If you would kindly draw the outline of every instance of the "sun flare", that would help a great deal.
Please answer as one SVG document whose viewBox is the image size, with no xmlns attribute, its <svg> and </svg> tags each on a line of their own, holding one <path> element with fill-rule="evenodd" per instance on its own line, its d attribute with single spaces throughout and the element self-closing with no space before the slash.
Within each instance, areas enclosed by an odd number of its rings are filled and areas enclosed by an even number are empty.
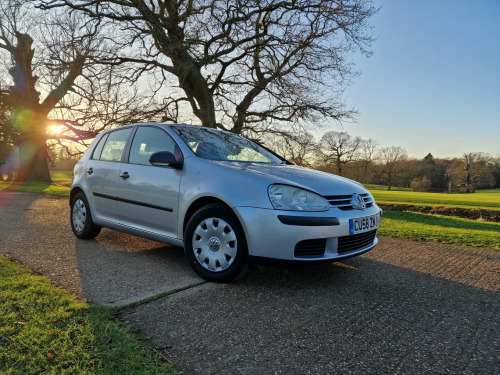
<svg viewBox="0 0 500 375">
<path fill-rule="evenodd" d="M 58 135 L 62 134 L 65 129 L 65 127 L 61 125 L 50 125 L 48 129 L 48 133 L 50 134 L 54 134 Z"/>
</svg>

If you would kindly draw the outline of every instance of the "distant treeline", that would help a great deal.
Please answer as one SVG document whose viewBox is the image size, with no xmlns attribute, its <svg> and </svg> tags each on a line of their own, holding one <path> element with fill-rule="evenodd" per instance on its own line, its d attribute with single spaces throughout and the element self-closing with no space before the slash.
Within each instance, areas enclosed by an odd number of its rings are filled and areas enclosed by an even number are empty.
<svg viewBox="0 0 500 375">
<path fill-rule="evenodd" d="M 500 188 L 500 157 L 480 152 L 467 153 L 453 158 L 436 158 L 430 153 L 422 159 L 411 158 L 403 148 L 395 146 L 380 148 L 377 142 L 372 139 L 365 140 L 359 137 L 353 137 L 345 132 L 330 131 L 324 134 L 319 141 L 315 141 L 311 134 L 305 133 L 299 136 L 270 136 L 266 138 L 267 144 L 278 153 L 282 155 L 295 164 L 311 167 L 353 179 L 366 184 L 378 184 L 387 185 L 389 190 L 394 186 L 410 188 L 414 191 L 461 193 L 473 193 L 476 189 L 493 188 Z"/>
</svg>

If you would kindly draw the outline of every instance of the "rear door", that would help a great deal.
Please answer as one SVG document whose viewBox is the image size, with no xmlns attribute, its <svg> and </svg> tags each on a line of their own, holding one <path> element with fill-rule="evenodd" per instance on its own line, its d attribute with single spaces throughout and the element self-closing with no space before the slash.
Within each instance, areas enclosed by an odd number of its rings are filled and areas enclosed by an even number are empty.
<svg viewBox="0 0 500 375">
<path fill-rule="evenodd" d="M 182 171 L 168 167 L 153 166 L 149 162 L 149 158 L 154 152 L 167 151 L 173 153 L 177 145 L 164 129 L 153 126 L 139 126 L 133 138 L 127 163 L 122 163 L 117 184 L 118 204 L 121 224 L 170 237 L 177 238 L 177 224 L 179 189 Z"/>
<path fill-rule="evenodd" d="M 132 132 L 133 128 L 127 128 L 114 131 L 103 137 L 95 149 L 92 156 L 86 164 L 87 182 L 91 193 L 88 198 L 91 202 L 93 213 L 100 219 L 115 222 L 119 222 L 117 198 L 117 186 L 122 158 L 125 152 L 127 142 Z"/>
</svg>

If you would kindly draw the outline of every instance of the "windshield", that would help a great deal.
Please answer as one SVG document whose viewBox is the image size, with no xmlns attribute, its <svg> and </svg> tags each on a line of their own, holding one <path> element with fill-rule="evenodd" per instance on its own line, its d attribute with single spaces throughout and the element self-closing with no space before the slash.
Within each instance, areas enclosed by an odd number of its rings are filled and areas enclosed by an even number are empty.
<svg viewBox="0 0 500 375">
<path fill-rule="evenodd" d="M 210 160 L 225 161 L 239 161 L 280 164 L 284 161 L 257 144 L 241 136 L 228 132 L 196 126 L 174 126 L 173 128 L 197 156 Z"/>
</svg>

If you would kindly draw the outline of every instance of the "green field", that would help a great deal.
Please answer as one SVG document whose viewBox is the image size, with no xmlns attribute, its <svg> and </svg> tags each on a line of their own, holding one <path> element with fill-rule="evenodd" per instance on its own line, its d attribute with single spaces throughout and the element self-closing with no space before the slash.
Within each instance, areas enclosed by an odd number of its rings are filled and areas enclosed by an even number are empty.
<svg viewBox="0 0 500 375">
<path fill-rule="evenodd" d="M 402 211 L 386 211 L 379 233 L 383 236 L 388 236 L 410 240 L 435 242 L 500 250 L 500 223 L 458 218 L 454 217 Z M 401 189 L 397 188 L 387 192 L 387 187 L 372 185 L 367 185 L 378 204 L 400 204 L 439 207 L 457 207 L 467 209 L 478 209 L 495 211 L 500 214 L 500 189 L 479 190 L 472 194 L 456 194 L 412 192 L 408 189 Z"/>
<path fill-rule="evenodd" d="M 413 212 L 385 212 L 379 233 L 380 235 L 409 240 L 434 242 L 451 244 L 474 247 L 482 247 L 496 250 L 500 250 L 500 223 L 494 223 L 436 215 L 430 215 Z"/>
<path fill-rule="evenodd" d="M 378 203 L 395 203 L 434 206 L 442 206 L 468 208 L 495 210 L 500 210 L 500 189 L 479 190 L 475 193 L 471 194 L 456 194 L 434 193 L 427 193 L 396 190 L 389 191 L 385 190 L 373 189 L 368 185 L 370 191 Z"/>
</svg>

